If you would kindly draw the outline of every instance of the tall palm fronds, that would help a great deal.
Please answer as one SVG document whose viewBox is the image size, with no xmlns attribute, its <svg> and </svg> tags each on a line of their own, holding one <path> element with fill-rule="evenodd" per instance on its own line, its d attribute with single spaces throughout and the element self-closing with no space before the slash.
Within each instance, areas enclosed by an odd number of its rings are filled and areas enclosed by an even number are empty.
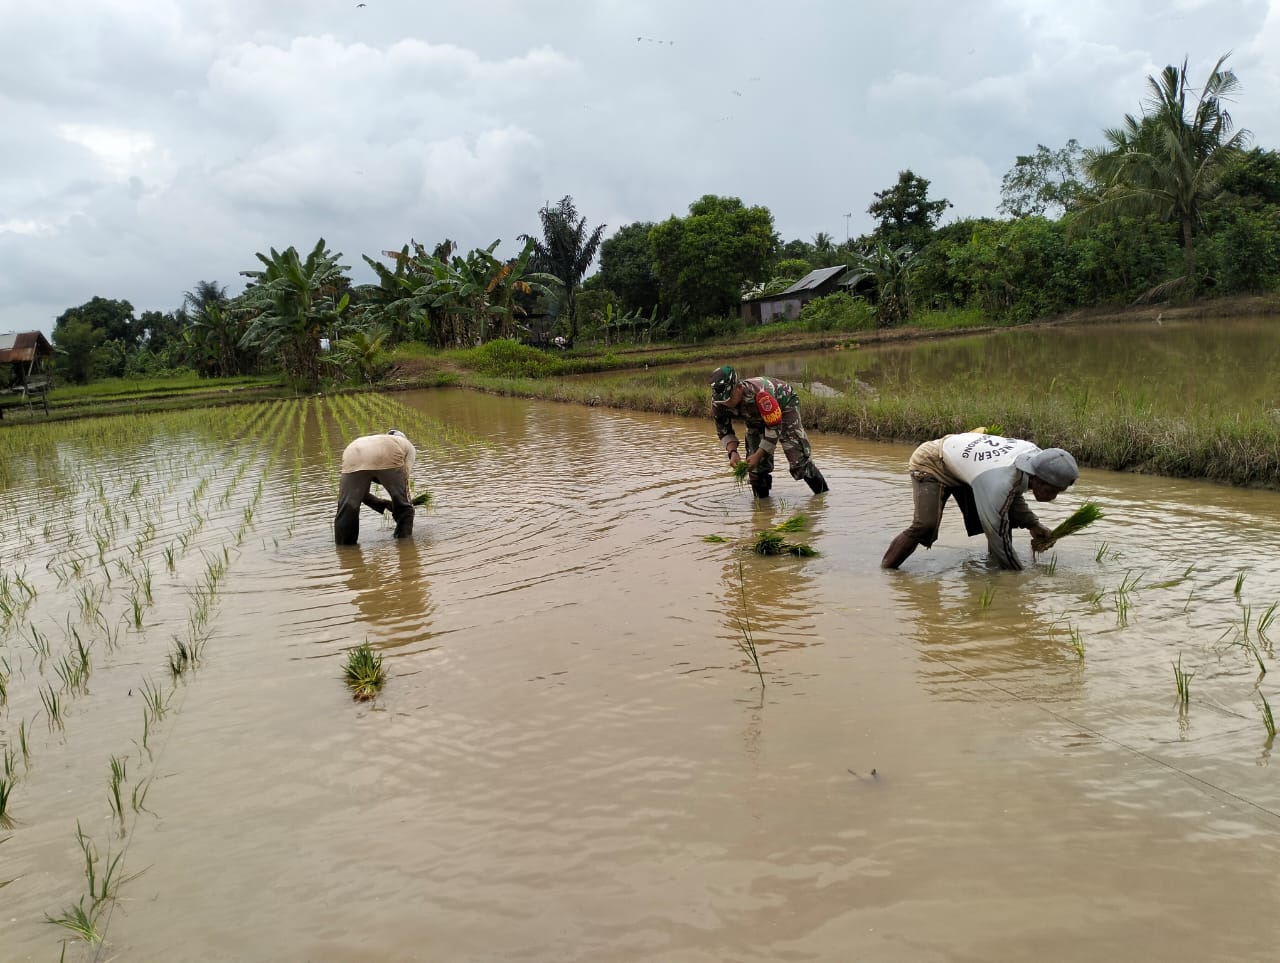
<svg viewBox="0 0 1280 963">
<path fill-rule="evenodd" d="M 1149 92 L 1141 119 L 1127 114 L 1121 127 L 1105 130 L 1106 147 L 1086 154 L 1086 167 L 1101 191 L 1081 212 L 1084 223 L 1121 215 L 1152 216 L 1178 224 L 1184 251 L 1184 276 L 1173 282 L 1191 287 L 1195 284 L 1195 234 L 1202 225 L 1204 207 L 1220 194 L 1219 183 L 1233 156 L 1245 146 L 1251 134 L 1246 130 L 1233 131 L 1233 120 L 1223 104 L 1238 92 L 1239 84 L 1234 72 L 1223 67 L 1228 55 L 1221 56 L 1197 96 L 1190 84 L 1186 59 L 1180 68 L 1169 64 L 1157 77 L 1148 77 Z"/>
<path fill-rule="evenodd" d="M 191 324 L 183 333 L 183 339 L 191 360 L 199 374 L 225 377 L 245 373 L 249 366 L 245 352 L 240 343 L 247 326 L 242 310 L 237 310 L 230 304 L 206 303 L 199 312 L 191 316 Z"/>
<path fill-rule="evenodd" d="M 347 285 L 347 266 L 339 263 L 342 254 L 328 251 L 324 239 L 320 239 L 304 261 L 292 245 L 282 253 L 271 248 L 269 256 L 257 253 L 264 270 L 240 272 L 250 279 L 250 285 L 237 301 L 254 315 L 241 339 L 241 346 L 255 348 L 265 354 L 277 356 L 285 371 L 309 386 L 317 384 L 321 374 L 321 339 L 329 326 L 335 323 L 348 304 L 349 294 L 341 293 Z"/>
<path fill-rule="evenodd" d="M 566 195 L 554 206 L 548 204 L 539 211 L 543 235 L 540 239 L 521 234 L 520 240 L 533 242 L 535 269 L 558 279 L 564 290 L 566 313 L 569 320 L 571 341 L 576 338 L 578 331 L 576 304 L 577 289 L 583 277 L 595 258 L 603 238 L 605 225 L 600 225 L 588 232 L 586 228 L 586 217 L 579 217 L 571 195 Z"/>
<path fill-rule="evenodd" d="M 216 282 L 200 280 L 191 291 L 184 292 L 183 305 L 192 315 L 199 315 L 207 306 L 214 306 L 221 309 L 229 302 L 225 286 L 220 285 Z"/>
</svg>

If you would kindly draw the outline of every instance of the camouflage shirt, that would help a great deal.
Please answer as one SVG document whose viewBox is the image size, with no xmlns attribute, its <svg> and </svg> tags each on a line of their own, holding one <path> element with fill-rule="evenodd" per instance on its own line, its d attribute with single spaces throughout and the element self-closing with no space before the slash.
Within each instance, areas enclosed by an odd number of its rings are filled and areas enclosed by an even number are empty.
<svg viewBox="0 0 1280 963">
<path fill-rule="evenodd" d="M 799 404 L 798 396 L 788 382 L 766 377 L 758 377 L 740 380 L 743 391 L 742 401 L 736 409 L 723 404 L 715 404 L 714 410 L 717 435 L 720 439 L 734 434 L 732 423 L 735 418 L 743 420 L 749 430 L 765 431 L 768 426 L 761 412 L 762 403 L 767 408 L 773 403 L 779 409 L 796 408 Z"/>
</svg>

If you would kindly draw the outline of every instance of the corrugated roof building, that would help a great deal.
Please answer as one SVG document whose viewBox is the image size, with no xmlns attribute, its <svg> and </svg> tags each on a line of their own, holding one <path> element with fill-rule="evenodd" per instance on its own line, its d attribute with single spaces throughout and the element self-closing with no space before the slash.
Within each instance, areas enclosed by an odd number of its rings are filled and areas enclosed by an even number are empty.
<svg viewBox="0 0 1280 963">
<path fill-rule="evenodd" d="M 749 324 L 759 324 L 777 320 L 797 318 L 805 302 L 831 293 L 842 288 L 841 280 L 848 272 L 847 265 L 841 264 L 813 270 L 782 291 L 774 294 L 764 295 L 744 300 L 741 305 L 742 319 Z"/>
<path fill-rule="evenodd" d="M 51 356 L 53 352 L 52 346 L 40 330 L 25 332 L 13 332 L 0 334 L 0 363 L 24 363 L 32 365 L 41 358 Z"/>
</svg>

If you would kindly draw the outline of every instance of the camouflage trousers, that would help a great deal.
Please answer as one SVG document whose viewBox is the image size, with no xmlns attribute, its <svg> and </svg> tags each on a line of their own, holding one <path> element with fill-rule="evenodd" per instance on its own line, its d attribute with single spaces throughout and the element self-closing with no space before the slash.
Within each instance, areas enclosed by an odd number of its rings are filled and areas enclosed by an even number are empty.
<svg viewBox="0 0 1280 963">
<path fill-rule="evenodd" d="M 788 461 L 791 476 L 797 480 L 821 477 L 812 459 L 811 446 L 803 427 L 798 407 L 783 408 L 783 418 L 777 429 L 779 435 L 777 444 L 781 447 Z M 758 478 L 770 476 L 774 469 L 773 451 L 763 453 L 755 471 L 751 472 L 749 477 L 754 483 Z M 763 438 L 763 430 L 748 426 L 745 440 L 748 458 L 759 448 Z"/>
</svg>

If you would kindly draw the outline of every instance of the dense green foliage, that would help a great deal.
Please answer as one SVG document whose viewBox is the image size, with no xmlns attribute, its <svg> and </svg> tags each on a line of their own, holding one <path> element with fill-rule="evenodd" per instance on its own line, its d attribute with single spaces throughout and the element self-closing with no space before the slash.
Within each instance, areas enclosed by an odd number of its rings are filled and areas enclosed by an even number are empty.
<svg viewBox="0 0 1280 963">
<path fill-rule="evenodd" d="M 683 327 L 700 319 L 737 313 L 743 284 L 765 273 L 774 257 L 776 245 L 772 214 L 762 206 L 748 207 L 738 198 L 707 195 L 690 205 L 688 217 L 672 217 L 651 229 L 650 238 L 655 269 L 660 280 L 664 307 L 684 321 Z"/>
<path fill-rule="evenodd" d="M 908 169 L 899 173 L 898 181 L 890 188 L 873 194 L 875 199 L 868 208 L 868 213 L 878 222 L 871 238 L 890 249 L 907 247 L 915 251 L 926 246 L 939 219 L 951 203 L 945 199 L 929 199 L 928 194 L 930 182 Z"/>
<path fill-rule="evenodd" d="M 1221 195 L 1221 183 L 1249 136 L 1247 131 L 1233 131 L 1233 122 L 1224 104 L 1239 88 L 1234 72 L 1222 68 L 1226 56 L 1220 58 L 1194 100 L 1185 60 L 1181 68 L 1167 66 L 1158 77 L 1148 78 L 1149 94 L 1141 120 L 1127 114 L 1122 126 L 1105 131 L 1106 147 L 1089 153 L 1086 164 L 1099 191 L 1083 207 L 1086 222 L 1119 215 L 1147 216 L 1179 226 L 1185 272 L 1173 280 L 1192 293 L 1200 285 L 1195 256 L 1197 234 L 1203 230 L 1205 209 Z"/>
</svg>

